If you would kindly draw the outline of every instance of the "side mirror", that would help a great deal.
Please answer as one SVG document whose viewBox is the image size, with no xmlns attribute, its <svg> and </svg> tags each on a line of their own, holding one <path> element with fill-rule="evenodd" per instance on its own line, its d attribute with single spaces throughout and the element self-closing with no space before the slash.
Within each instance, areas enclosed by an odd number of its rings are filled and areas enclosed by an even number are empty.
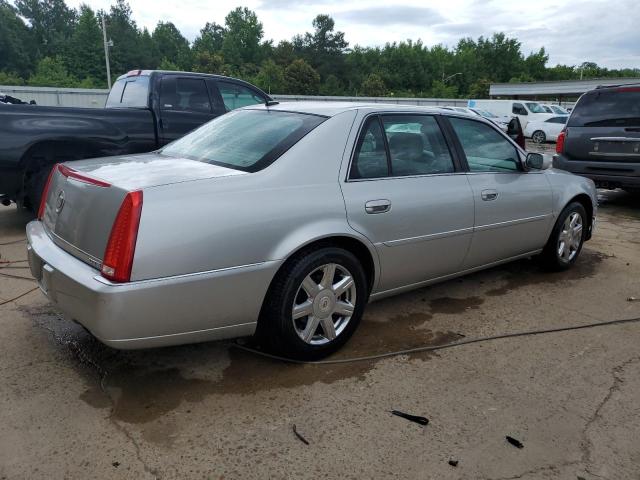
<svg viewBox="0 0 640 480">
<path fill-rule="evenodd" d="M 525 163 L 528 169 L 544 170 L 549 168 L 552 164 L 552 160 L 550 156 L 545 154 L 535 153 L 531 152 L 527 154 Z"/>
</svg>

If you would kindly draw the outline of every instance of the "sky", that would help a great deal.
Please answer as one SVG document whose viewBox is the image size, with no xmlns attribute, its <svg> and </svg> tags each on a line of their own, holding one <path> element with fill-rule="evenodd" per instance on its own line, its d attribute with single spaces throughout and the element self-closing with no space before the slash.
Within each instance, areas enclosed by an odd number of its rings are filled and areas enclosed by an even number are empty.
<svg viewBox="0 0 640 480">
<path fill-rule="evenodd" d="M 489 36 L 494 32 L 501 31 L 520 40 L 525 55 L 544 46 L 549 56 L 549 65 L 563 64 L 577 65 L 587 60 L 609 68 L 631 67 L 640 68 L 640 0 L 603 1 L 599 0 L 457 0 L 436 1 L 420 0 L 246 0 L 242 3 L 232 0 L 206 1 L 202 0 L 129 0 L 137 24 L 152 30 L 158 21 L 172 21 L 191 42 L 207 21 L 222 24 L 227 13 L 237 6 L 245 6 L 256 12 L 264 27 L 265 39 L 288 40 L 296 34 L 312 30 L 311 22 L 317 14 L 329 14 L 334 18 L 337 30 L 344 31 L 350 46 L 380 46 L 388 42 L 419 38 L 428 46 L 440 43 L 453 47 L 461 37 Z M 69 5 L 77 8 L 83 2 L 95 9 L 109 9 L 111 0 L 66 0 Z"/>
</svg>

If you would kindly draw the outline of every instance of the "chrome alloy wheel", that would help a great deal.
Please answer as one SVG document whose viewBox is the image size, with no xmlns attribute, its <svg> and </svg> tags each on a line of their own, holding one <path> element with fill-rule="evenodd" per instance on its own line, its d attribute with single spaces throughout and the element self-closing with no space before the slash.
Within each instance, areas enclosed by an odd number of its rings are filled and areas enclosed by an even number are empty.
<svg viewBox="0 0 640 480">
<path fill-rule="evenodd" d="M 544 132 L 540 131 L 535 131 L 532 136 L 532 140 L 536 143 L 544 143 L 546 140 L 546 136 Z"/>
<path fill-rule="evenodd" d="M 572 212 L 566 219 L 564 223 L 558 239 L 557 250 L 558 257 L 563 260 L 569 263 L 575 257 L 581 245 L 582 240 L 583 220 L 581 215 L 577 212 Z"/>
<path fill-rule="evenodd" d="M 351 319 L 356 305 L 356 285 L 350 272 L 340 264 L 330 263 L 321 266 L 312 271 L 302 282 L 295 296 L 292 309 L 292 319 L 295 330 L 299 337 L 305 342 L 312 345 L 323 345 L 329 343 L 342 333 Z"/>
</svg>

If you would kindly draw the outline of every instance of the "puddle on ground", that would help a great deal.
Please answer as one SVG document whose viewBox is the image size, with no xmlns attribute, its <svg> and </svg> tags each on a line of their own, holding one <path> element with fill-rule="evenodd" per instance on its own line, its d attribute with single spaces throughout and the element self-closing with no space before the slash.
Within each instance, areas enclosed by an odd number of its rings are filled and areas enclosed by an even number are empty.
<svg viewBox="0 0 640 480">
<path fill-rule="evenodd" d="M 218 394 L 248 395 L 280 388 L 291 388 L 321 382 L 327 384 L 349 378 L 360 380 L 376 365 L 376 361 L 370 361 L 333 365 L 304 365 L 288 364 L 257 356 L 231 347 L 228 343 L 217 342 L 140 351 L 120 351 L 104 346 L 78 325 L 61 318 L 46 306 L 41 308 L 23 307 L 38 326 L 51 332 L 56 345 L 64 347 L 66 352 L 82 365 L 88 387 L 80 396 L 81 401 L 97 409 L 111 408 L 112 419 L 129 423 L 145 424 L 161 418 L 185 402 L 198 403 L 208 396 Z M 350 358 L 412 348 L 425 345 L 439 345 L 452 342 L 462 337 L 459 333 L 431 331 L 424 324 L 431 318 L 431 314 L 422 312 L 392 318 L 384 323 L 366 315 L 352 339 L 331 359 Z M 442 310 L 445 301 L 466 303 L 468 299 L 437 299 L 435 309 Z M 410 357 L 423 359 L 430 358 L 435 353 L 423 352 Z M 167 436 L 156 432 L 161 439 Z M 460 305 L 455 310 L 467 308 Z M 469 305 L 478 303 L 472 300 Z"/>
<path fill-rule="evenodd" d="M 554 284 L 564 282 L 570 280 L 575 280 L 591 277 L 595 275 L 599 265 L 608 256 L 599 252 L 592 251 L 584 249 L 581 253 L 580 257 L 571 269 L 561 272 L 551 272 L 543 270 L 537 263 L 536 259 L 529 259 L 517 261 L 500 267 L 500 270 L 506 272 L 503 278 L 504 285 L 487 291 L 485 295 L 494 296 L 501 296 L 506 294 L 513 290 L 523 287 L 541 284 Z"/>
<path fill-rule="evenodd" d="M 607 190 L 598 190 L 598 207 L 601 211 L 614 216 L 637 220 L 640 220 L 640 194 L 633 194 L 618 190 L 611 191 Z"/>
<path fill-rule="evenodd" d="M 433 299 L 429 301 L 430 308 L 432 314 L 459 314 L 471 309 L 476 310 L 485 302 L 482 298 L 475 296 L 463 298 L 442 297 Z"/>
</svg>

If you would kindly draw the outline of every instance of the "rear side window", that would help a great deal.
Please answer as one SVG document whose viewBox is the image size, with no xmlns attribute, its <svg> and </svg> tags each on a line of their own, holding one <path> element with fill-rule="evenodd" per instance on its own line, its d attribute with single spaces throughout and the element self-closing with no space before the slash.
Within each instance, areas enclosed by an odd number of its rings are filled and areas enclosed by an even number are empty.
<svg viewBox="0 0 640 480">
<path fill-rule="evenodd" d="M 356 150 L 349 178 L 357 179 L 406 176 L 449 173 L 454 171 L 454 164 L 444 137 L 437 122 L 432 116 L 420 115 L 384 115 L 380 117 L 375 116 L 368 119 L 356 146 Z"/>
<path fill-rule="evenodd" d="M 461 143 L 471 172 L 500 172 L 519 171 L 518 153 L 512 143 L 490 126 L 477 121 L 451 117 L 449 119 Z"/>
<path fill-rule="evenodd" d="M 248 172 L 256 172 L 271 164 L 290 148 L 327 118 L 320 116 L 271 110 L 240 110 L 220 116 L 165 147 L 160 153 L 168 156 L 186 158 Z"/>
<path fill-rule="evenodd" d="M 597 90 L 586 93 L 580 98 L 571 115 L 568 126 L 640 126 L 640 87 L 622 87 L 614 90 Z"/>
<path fill-rule="evenodd" d="M 567 122 L 567 118 L 569 118 L 565 116 L 562 116 L 558 117 L 553 117 L 546 120 L 545 122 L 548 123 L 564 124 Z"/>
<path fill-rule="evenodd" d="M 219 81 L 217 84 L 225 106 L 228 111 L 251 105 L 265 103 L 266 99 L 253 90 L 242 85 L 229 82 Z"/>
<path fill-rule="evenodd" d="M 116 81 L 110 92 L 105 105 L 106 108 L 146 108 L 148 105 L 149 81 L 149 77 L 145 75 L 128 77 Z"/>
<path fill-rule="evenodd" d="M 160 97 L 160 108 L 163 110 L 180 110 L 204 113 L 211 113 L 211 106 L 209 97 L 204 79 L 194 78 L 183 78 L 172 76 L 166 76 L 161 80 Z"/>
</svg>

